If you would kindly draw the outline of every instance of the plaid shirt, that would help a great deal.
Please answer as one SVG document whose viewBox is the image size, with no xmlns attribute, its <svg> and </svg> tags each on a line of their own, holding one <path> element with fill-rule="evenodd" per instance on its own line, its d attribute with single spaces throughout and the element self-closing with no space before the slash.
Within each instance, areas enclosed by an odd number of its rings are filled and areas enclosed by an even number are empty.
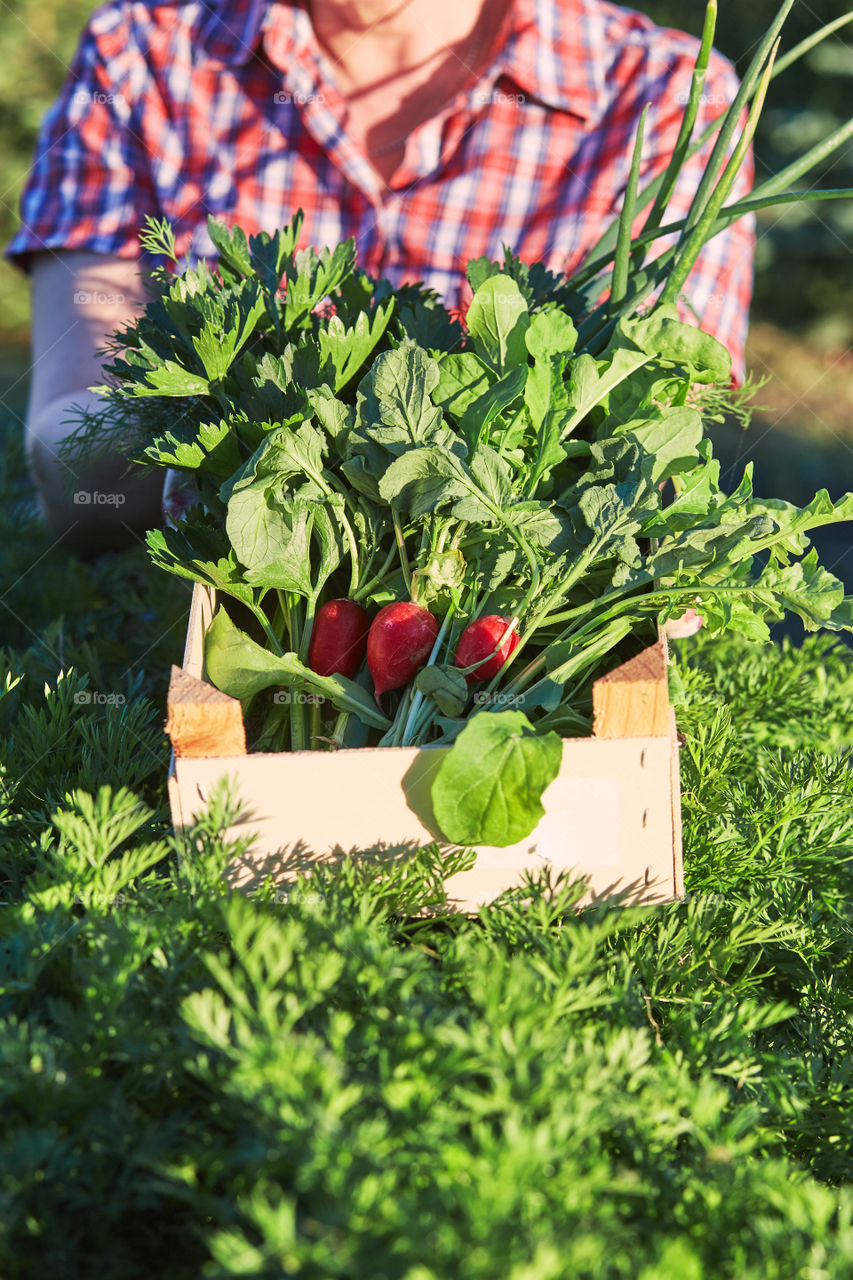
<svg viewBox="0 0 853 1280">
<path fill-rule="evenodd" d="M 83 249 L 131 258 L 139 255 L 138 232 L 145 214 L 168 218 L 177 232 L 178 248 L 190 260 L 216 257 L 205 226 L 208 213 L 251 231 L 278 229 L 301 207 L 306 214 L 301 243 L 321 246 L 354 236 L 361 266 L 396 283 L 419 280 L 436 290 L 450 307 L 464 311 L 470 296 L 463 267 L 473 257 L 500 258 L 504 242 L 525 261 L 541 260 L 554 271 L 576 268 L 619 209 L 640 111 L 650 101 L 642 170 L 646 178 L 662 170 L 672 152 L 689 87 L 698 41 L 603 0 L 511 0 L 488 72 L 464 86 L 438 114 L 410 132 L 401 166 L 386 186 L 345 128 L 346 104 L 314 34 L 306 7 L 275 0 L 108 1 L 89 19 L 63 92 L 43 121 L 35 162 L 22 197 L 22 226 L 6 252 L 23 264 L 34 250 Z M 714 239 L 703 252 L 685 291 L 701 322 L 732 352 L 735 376 L 742 379 L 755 228 L 750 217 Z M 714 52 L 700 112 L 700 127 L 723 113 L 738 85 L 729 62 Z M 688 165 L 670 208 L 685 213 L 708 150 Z M 751 162 L 742 171 L 734 195 L 743 194 L 752 184 Z"/>
</svg>

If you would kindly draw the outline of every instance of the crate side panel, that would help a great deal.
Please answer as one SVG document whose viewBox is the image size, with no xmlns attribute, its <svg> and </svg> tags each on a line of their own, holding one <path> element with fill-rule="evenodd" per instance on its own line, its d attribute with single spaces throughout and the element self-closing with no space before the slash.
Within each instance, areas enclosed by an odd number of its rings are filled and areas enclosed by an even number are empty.
<svg viewBox="0 0 853 1280">
<path fill-rule="evenodd" d="M 267 755 L 213 759 L 179 759 L 175 761 L 184 821 L 189 823 L 205 803 L 216 780 L 226 774 L 235 778 L 245 812 L 228 837 L 256 836 L 255 846 L 239 858 L 229 876 L 234 886 L 250 890 L 270 874 L 282 883 L 319 860 L 333 860 L 355 850 L 385 850 L 377 857 L 399 857 L 437 837 L 428 788 L 445 752 L 413 748 Z M 503 890 L 522 883 L 524 871 L 545 868 L 591 875 L 591 894 L 603 894 L 632 885 L 646 901 L 674 895 L 670 740 L 650 738 L 625 740 L 564 740 L 562 772 L 542 797 L 546 815 L 531 836 L 509 848 L 480 847 L 475 868 L 447 879 L 448 896 L 460 910 L 472 910 Z"/>
</svg>

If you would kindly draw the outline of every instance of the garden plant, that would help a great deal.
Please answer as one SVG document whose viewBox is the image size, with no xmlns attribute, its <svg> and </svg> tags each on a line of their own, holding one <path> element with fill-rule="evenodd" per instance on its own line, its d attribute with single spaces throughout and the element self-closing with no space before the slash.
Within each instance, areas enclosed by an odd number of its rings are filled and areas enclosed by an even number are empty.
<svg viewBox="0 0 853 1280">
<path fill-rule="evenodd" d="M 808 529 L 850 511 L 822 494 L 803 508 L 722 488 L 704 425 L 730 398 L 720 351 L 670 312 L 693 233 L 725 218 L 725 192 L 711 186 L 667 262 L 651 271 L 632 228 L 638 192 L 589 278 L 571 288 L 513 261 L 472 266 L 478 301 L 464 347 L 436 300 L 415 290 L 391 293 L 356 273 L 347 247 L 300 256 L 292 230 L 250 242 L 223 230 L 220 275 L 163 273 L 147 317 L 116 340 L 110 400 L 116 431 L 152 463 L 194 471 L 201 503 L 183 528 L 150 535 L 157 573 L 142 547 L 85 565 L 52 546 L 31 511 L 19 435 L 7 431 L 1 452 L 0 555 L 6 628 L 0 659 L 0 1276 L 27 1276 L 388 1280 L 703 1280 L 840 1280 L 853 1274 L 853 775 L 853 678 L 843 638 L 823 632 L 773 643 L 768 627 L 791 606 L 807 628 L 850 625 L 842 588 L 808 551 Z M 221 872 L 238 851 L 222 839 L 241 803 L 223 784 L 194 828 L 172 832 L 163 785 L 169 751 L 162 730 L 167 668 L 181 650 L 191 580 L 211 581 L 230 600 L 207 656 L 256 713 L 257 741 L 305 747 L 316 726 L 273 715 L 263 685 L 235 688 L 248 670 L 304 681 L 333 704 L 332 733 L 461 739 L 470 676 L 505 651 L 520 693 L 550 680 L 552 702 L 527 700 L 534 736 L 582 728 L 590 676 L 699 595 L 706 628 L 678 646 L 672 687 L 681 734 L 686 898 L 651 908 L 607 903 L 578 911 L 584 885 L 543 873 L 468 918 L 446 910 L 443 879 L 458 855 L 433 845 L 378 871 L 368 849 L 287 886 L 230 893 Z M 377 611 L 402 597 L 433 614 L 448 647 L 433 683 L 376 689 L 359 674 L 325 676 L 310 632 L 328 601 L 349 596 Z M 452 434 L 419 470 L 398 437 L 413 425 L 365 415 L 364 403 L 394 400 L 383 378 L 419 397 L 416 424 Z M 501 512 L 519 507 L 497 586 L 477 542 L 484 493 Z M 565 569 L 570 535 L 595 567 L 591 588 L 532 623 Z M 326 492 L 323 454 L 363 434 L 342 473 L 358 497 Z M 518 624 L 458 659 L 464 623 L 496 615 Z M 258 535 L 282 509 L 304 541 L 300 560 Z M 455 554 L 479 567 L 476 609 L 454 575 Z M 772 69 L 772 32 L 744 92 L 757 98 Z M 660 269 L 677 282 L 654 312 L 643 314 Z M 380 534 L 372 507 L 385 484 L 389 516 Z M 417 513 L 438 489 L 449 494 L 447 509 Z M 525 485 L 522 503 L 503 502 L 502 482 Z M 313 318 L 335 288 L 337 319 Z M 302 449 L 291 473 L 279 456 L 295 441 Z M 610 300 L 599 310 L 600 269 L 609 272 Z M 352 547 L 341 520 L 361 512 Z M 148 231 L 168 256 L 168 227 Z M 460 471 L 482 490 L 459 495 Z M 164 401 L 175 407 L 170 431 L 162 431 Z M 551 508 L 571 488 L 576 506 Z M 752 199 L 778 198 L 784 181 Z"/>
<path fill-rule="evenodd" d="M 640 190 L 645 111 L 640 118 L 621 215 L 569 280 L 513 257 L 467 264 L 473 296 L 462 329 L 432 293 L 412 284 L 397 290 L 357 269 L 354 244 L 298 249 L 301 213 L 281 232 L 251 235 L 208 219 L 218 262 L 179 270 L 170 226 L 149 220 L 142 247 L 165 262 L 151 273 L 152 297 L 143 315 L 112 338 L 102 410 L 88 413 L 71 449 L 111 444 L 149 465 L 173 468 L 192 480 L 194 496 L 180 527 L 150 534 L 151 555 L 162 569 L 216 587 L 221 602 L 204 642 L 206 675 L 219 689 L 244 701 L 255 749 L 452 745 L 431 787 L 438 829 L 455 843 L 511 845 L 530 833 L 543 813 L 541 796 L 561 767 L 561 736 L 589 732 L 590 681 L 613 664 L 615 650 L 648 645 L 658 625 L 695 605 L 708 632 L 768 640 L 770 622 L 795 612 L 809 629 L 853 629 L 853 599 L 807 548 L 810 529 L 853 519 L 853 494 L 834 504 L 824 490 L 803 508 L 753 495 L 751 466 L 731 494 L 724 491 L 705 426 L 732 402 L 730 356 L 718 342 L 678 316 L 677 302 L 706 241 L 750 211 L 802 199 L 786 187 L 845 143 L 853 126 L 841 127 L 743 200 L 726 203 L 756 128 L 770 80 L 838 30 L 829 22 L 777 62 L 779 35 L 794 0 L 785 0 L 758 46 L 732 106 L 697 139 L 693 137 L 715 30 L 717 0 L 710 0 L 681 128 L 668 168 Z M 717 135 L 686 217 L 668 222 L 667 208 L 686 157 Z M 267 691 L 283 686 L 300 696 L 270 701 Z M 813 193 L 823 201 L 852 194 L 831 188 Z"/>
</svg>

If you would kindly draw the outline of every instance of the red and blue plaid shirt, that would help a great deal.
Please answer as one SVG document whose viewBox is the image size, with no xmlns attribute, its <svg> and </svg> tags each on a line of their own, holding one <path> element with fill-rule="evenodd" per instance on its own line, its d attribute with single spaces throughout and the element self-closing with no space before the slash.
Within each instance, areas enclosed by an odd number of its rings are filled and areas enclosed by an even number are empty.
<svg viewBox="0 0 853 1280">
<path fill-rule="evenodd" d="M 576 268 L 621 207 L 640 110 L 650 101 L 642 172 L 649 178 L 666 166 L 677 136 L 699 43 L 692 37 L 658 27 L 639 13 L 599 0 L 511 0 L 489 71 L 462 89 L 438 114 L 410 132 L 402 164 L 386 186 L 345 128 L 346 103 L 335 83 L 333 66 L 318 45 L 306 6 L 274 0 L 111 0 L 94 13 L 83 35 L 65 88 L 43 122 L 35 162 L 22 197 L 22 226 L 6 253 L 22 262 L 36 250 L 83 249 L 131 258 L 139 254 L 138 234 L 145 215 L 166 217 L 176 229 L 179 251 L 191 260 L 216 257 L 205 226 L 208 213 L 250 231 L 278 229 L 300 208 L 306 213 L 302 244 L 329 245 L 354 236 L 360 266 L 393 282 L 423 281 L 455 309 L 464 310 L 471 295 L 463 271 L 471 257 L 502 258 L 503 243 L 525 261 L 541 260 L 554 271 Z M 716 238 L 704 249 L 685 291 L 703 326 L 732 352 L 735 376 L 742 379 L 754 242 L 754 221 L 749 217 Z M 722 114 L 738 86 L 729 62 L 713 54 L 699 118 L 700 127 Z M 672 203 L 672 217 L 686 212 L 708 148 L 686 167 Z M 750 189 L 752 161 L 742 170 L 734 196 Z"/>
</svg>

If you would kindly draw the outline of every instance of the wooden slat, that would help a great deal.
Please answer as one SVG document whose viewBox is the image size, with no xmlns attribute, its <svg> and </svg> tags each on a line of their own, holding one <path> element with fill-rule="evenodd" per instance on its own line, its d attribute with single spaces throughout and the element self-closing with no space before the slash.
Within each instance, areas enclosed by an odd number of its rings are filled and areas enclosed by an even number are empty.
<svg viewBox="0 0 853 1280">
<path fill-rule="evenodd" d="M 593 684 L 593 732 L 595 737 L 608 739 L 668 736 L 670 732 L 670 711 L 664 642 L 659 641 Z"/>
<path fill-rule="evenodd" d="M 235 699 L 173 665 L 167 700 L 168 719 L 165 728 L 177 757 L 205 758 L 246 755 L 246 742 L 241 703 Z"/>
</svg>

